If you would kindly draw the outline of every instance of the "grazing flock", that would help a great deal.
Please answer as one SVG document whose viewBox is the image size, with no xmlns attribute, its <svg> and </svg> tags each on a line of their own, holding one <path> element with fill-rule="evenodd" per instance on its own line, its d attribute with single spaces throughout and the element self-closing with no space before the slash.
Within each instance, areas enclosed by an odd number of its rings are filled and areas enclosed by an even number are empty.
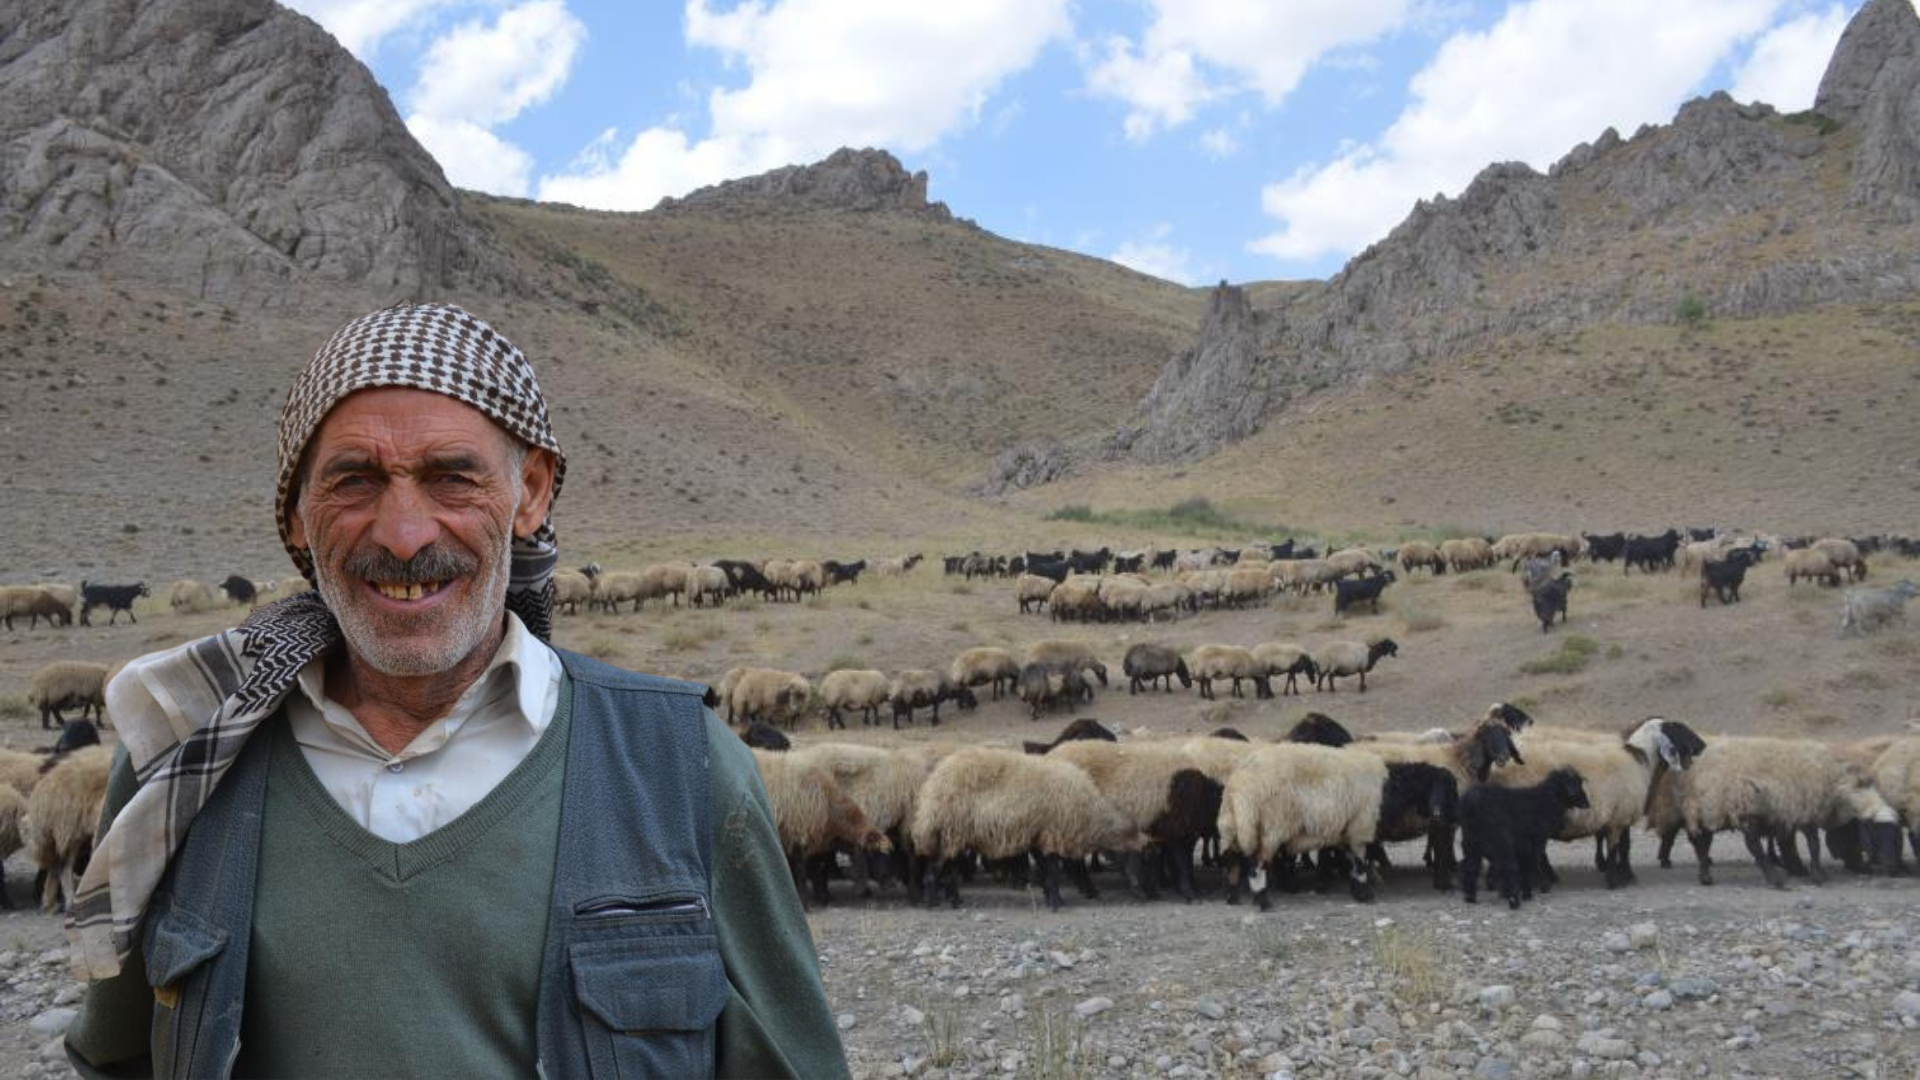
<svg viewBox="0 0 1920 1080">
<path fill-rule="evenodd" d="M 802 899 L 824 901 L 844 859 L 862 893 L 897 882 L 915 902 L 959 904 L 961 883 L 986 876 L 1037 883 L 1050 908 L 1063 905 L 1063 878 L 1091 897 L 1103 868 L 1140 896 L 1217 894 L 1269 907 L 1274 891 L 1343 882 L 1356 899 L 1371 900 L 1382 883 L 1389 843 L 1419 840 L 1432 884 L 1474 901 L 1484 888 L 1516 907 L 1556 883 L 1547 842 L 1594 839 L 1595 864 L 1610 889 L 1633 883 L 1632 834 L 1643 828 L 1656 838 L 1661 865 L 1684 832 L 1704 884 L 1713 881 L 1712 838 L 1735 831 L 1769 883 L 1823 875 L 1822 846 L 1852 871 L 1904 873 L 1903 839 L 1920 855 L 1920 735 L 1906 734 L 1846 744 L 1698 734 L 1681 722 L 1655 716 L 1616 736 L 1535 725 L 1522 709 L 1503 703 L 1462 729 L 1354 737 L 1327 715 L 1312 712 L 1282 742 L 1252 742 L 1227 728 L 1201 738 L 1121 740 L 1095 720 L 1077 719 L 1055 740 L 1016 748 L 952 742 L 883 746 L 789 739 L 803 717 L 818 715 L 827 727 L 940 724 L 942 708 L 974 710 L 983 698 L 1019 700 L 1033 717 L 1085 709 L 1117 676 L 1087 642 L 1050 638 L 1017 653 L 988 645 L 967 649 L 943 666 L 894 672 L 850 668 L 817 675 L 748 666 L 727 671 L 710 698 L 753 746 Z M 941 559 L 948 576 L 1011 580 L 1020 613 L 1043 612 L 1056 622 L 1161 621 L 1292 597 L 1327 596 L 1336 615 L 1373 615 L 1387 590 L 1405 577 L 1505 567 L 1518 576 L 1543 633 L 1566 620 L 1577 572 L 1669 573 L 1697 578 L 1699 605 L 1736 603 L 1752 569 L 1775 560 L 1789 588 L 1808 582 L 1842 590 L 1841 633 L 1867 633 L 1901 620 L 1919 585 L 1865 585 L 1876 552 L 1920 558 L 1920 543 L 1903 537 L 1795 538 L 1670 529 L 1658 535 L 1529 533 L 1324 551 L 1293 541 L 1235 549 L 973 553 Z M 0 848 L 27 848 L 42 874 L 42 902 L 55 905 L 84 867 L 105 790 L 109 753 L 97 744 L 110 667 L 61 660 L 34 673 L 26 698 L 59 741 L 41 752 L 0 751 Z M 555 611 L 640 612 L 647 603 L 712 607 L 743 596 L 789 604 L 865 578 L 909 575 L 924 556 L 909 554 L 859 559 L 779 559 L 657 563 L 632 572 L 589 565 L 555 574 Z M 1117 664 L 1130 692 L 1268 698 L 1367 682 L 1400 647 L 1387 637 L 1321 642 L 1206 643 L 1183 651 L 1150 642 L 1131 646 Z M 7 629 L 118 622 L 152 586 L 94 583 L 0 586 L 0 617 Z M 214 586 L 179 580 L 162 594 L 176 613 L 255 603 L 294 587 L 231 575 Z"/>
</svg>

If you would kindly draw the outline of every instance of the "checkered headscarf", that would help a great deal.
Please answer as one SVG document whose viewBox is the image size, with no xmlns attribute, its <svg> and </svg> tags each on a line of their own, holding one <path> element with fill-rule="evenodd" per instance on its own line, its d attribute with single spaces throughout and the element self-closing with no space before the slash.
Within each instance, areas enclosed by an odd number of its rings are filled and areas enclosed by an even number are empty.
<svg viewBox="0 0 1920 1080">
<path fill-rule="evenodd" d="M 141 785 L 98 845 L 74 896 L 67 923 L 76 973 L 89 979 L 114 975 L 128 954 L 149 900 L 197 814 L 252 734 L 293 687 L 301 669 L 342 641 L 337 621 L 315 590 L 258 609 L 238 628 L 132 662 L 107 690 L 110 702 L 139 702 L 139 707 L 114 706 L 115 722 Z M 523 442 L 551 451 L 556 458 L 555 495 L 564 476 L 565 459 L 549 428 L 546 405 L 524 354 L 483 322 L 456 306 L 399 305 L 356 319 L 334 334 L 295 380 L 280 420 L 276 514 L 282 539 L 303 577 L 314 578 L 312 556 L 289 535 L 287 514 L 305 447 L 329 411 L 356 390 L 405 386 L 443 394 L 475 407 Z M 506 605 L 542 640 L 550 635 L 556 539 L 549 519 L 528 538 L 514 537 Z M 123 679 L 135 680 L 147 693 L 120 692 Z M 172 715 L 163 707 L 146 709 L 145 702 L 171 702 Z"/>
</svg>

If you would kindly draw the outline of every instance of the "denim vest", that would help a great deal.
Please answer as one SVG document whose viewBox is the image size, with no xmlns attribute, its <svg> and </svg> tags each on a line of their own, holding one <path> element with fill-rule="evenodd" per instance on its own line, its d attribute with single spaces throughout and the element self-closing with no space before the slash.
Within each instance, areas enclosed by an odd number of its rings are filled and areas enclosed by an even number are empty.
<svg viewBox="0 0 1920 1080">
<path fill-rule="evenodd" d="M 709 1076 L 713 1072 L 715 1023 L 730 993 L 711 914 L 709 770 L 702 686 L 622 671 L 570 652 L 556 650 L 572 682 L 572 725 L 566 760 L 560 830 L 537 1003 L 534 1017 L 539 1074 L 545 1078 Z M 238 1054 L 268 762 L 268 740 L 253 738 L 200 812 L 151 901 L 143 931 L 144 964 L 156 1001 L 150 1039 L 154 1077 L 228 1077 Z"/>
</svg>

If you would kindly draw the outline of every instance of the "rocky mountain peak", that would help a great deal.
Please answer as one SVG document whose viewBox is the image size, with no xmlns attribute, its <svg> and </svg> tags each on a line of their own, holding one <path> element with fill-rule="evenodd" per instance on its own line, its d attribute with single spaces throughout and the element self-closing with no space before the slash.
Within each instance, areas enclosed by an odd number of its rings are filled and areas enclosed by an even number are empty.
<svg viewBox="0 0 1920 1080">
<path fill-rule="evenodd" d="M 759 175 L 724 182 L 697 190 L 679 199 L 663 198 L 658 209 L 789 206 L 865 212 L 898 211 L 931 215 L 944 220 L 951 217 L 945 204 L 927 200 L 928 175 L 924 170 L 910 173 L 886 150 L 841 148 L 820 162 L 779 168 Z"/>
<path fill-rule="evenodd" d="M 386 298 L 437 290 L 450 274 L 483 269 L 485 244 L 459 215 L 456 195 L 436 163 L 408 133 L 387 95 L 369 73 L 316 24 L 268 0 L 10 0 L 0 35 L 0 145 L 0 239 L 21 259 L 76 269 L 112 268 L 196 289 L 202 296 L 227 300 L 271 300 L 301 282 L 358 286 Z"/>
<path fill-rule="evenodd" d="M 1910 0 L 1867 0 L 1843 33 L 1818 89 L 1814 110 L 1837 121 L 1854 120 L 1874 100 L 1902 94 L 1910 99 L 1920 87 L 1920 21 Z"/>
</svg>

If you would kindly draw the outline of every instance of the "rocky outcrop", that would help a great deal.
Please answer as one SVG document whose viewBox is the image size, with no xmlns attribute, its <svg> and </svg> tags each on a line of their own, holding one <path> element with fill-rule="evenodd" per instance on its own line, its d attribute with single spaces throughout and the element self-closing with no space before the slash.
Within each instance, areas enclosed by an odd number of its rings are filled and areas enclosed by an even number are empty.
<svg viewBox="0 0 1920 1080">
<path fill-rule="evenodd" d="M 883 150 L 842 148 L 815 164 L 782 167 L 760 175 L 728 181 L 696 190 L 683 197 L 662 199 L 658 209 L 759 209 L 793 207 L 866 212 L 894 211 L 928 215 L 944 221 L 951 216 L 945 204 L 927 201 L 928 174 L 924 171 L 909 173 L 891 153 Z"/>
<path fill-rule="evenodd" d="M 1422 201 L 1387 237 L 1361 253 L 1322 287 L 1295 293 L 1273 310 L 1253 311 L 1235 290 L 1218 290 L 1194 347 L 1173 358 L 1140 405 L 1138 418 L 1115 432 L 1108 449 L 1154 462 L 1198 458 L 1254 431 L 1304 390 L 1393 372 L 1511 337 L 1564 332 L 1603 323 L 1670 321 L 1686 302 L 1719 317 L 1775 314 L 1817 304 L 1902 299 L 1920 289 L 1920 239 L 1908 225 L 1920 220 L 1920 23 L 1908 0 L 1870 0 L 1847 30 L 1832 60 L 1815 111 L 1785 117 L 1766 104 L 1739 104 L 1723 93 L 1689 102 L 1669 125 L 1644 127 L 1627 140 L 1611 130 L 1569 152 L 1544 175 L 1517 162 L 1490 165 L 1457 197 Z"/>
<path fill-rule="evenodd" d="M 454 274 L 487 278 L 496 271 L 483 236 L 460 217 L 455 193 L 432 158 L 415 142 L 372 75 L 314 23 L 267 0 L 9 0 L 0 23 L 0 112 L 0 238 L 12 261 L 44 261 L 64 268 L 115 269 L 186 286 L 205 298 L 272 301 L 302 282 L 356 286 L 388 299 L 437 290 Z"/>
<path fill-rule="evenodd" d="M 1851 203 L 1858 207 L 1886 212 L 1910 222 L 1920 215 L 1920 19 L 1909 0 L 1870 0 L 1858 12 L 1842 36 L 1816 95 L 1815 111 L 1857 129 L 1860 144 L 1850 177 Z"/>
<path fill-rule="evenodd" d="M 992 496 L 1049 483 L 1067 475 L 1075 468 L 1076 460 L 1074 452 L 1057 440 L 1043 439 L 1012 446 L 998 454 L 989 469 L 986 478 L 974 488 L 976 494 Z"/>
</svg>

